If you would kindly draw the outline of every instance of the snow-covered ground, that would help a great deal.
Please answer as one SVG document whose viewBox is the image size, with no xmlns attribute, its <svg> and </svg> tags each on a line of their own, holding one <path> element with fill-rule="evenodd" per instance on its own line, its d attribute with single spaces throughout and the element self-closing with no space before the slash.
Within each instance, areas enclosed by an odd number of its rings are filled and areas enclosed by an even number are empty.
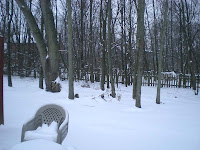
<svg viewBox="0 0 200 150">
<path fill-rule="evenodd" d="M 142 87 L 142 108 L 140 109 L 135 107 L 135 100 L 132 99 L 132 86 L 126 88 L 124 85 L 119 85 L 119 87 L 116 91 L 118 98 L 114 99 L 109 96 L 109 90 L 101 91 L 99 87 L 99 83 L 90 84 L 90 88 L 82 87 L 85 82 L 75 82 L 75 93 L 78 93 L 80 97 L 73 100 L 68 100 L 68 85 L 67 81 L 62 81 L 62 91 L 59 93 L 50 93 L 38 88 L 38 80 L 30 78 L 21 79 L 17 77 L 13 77 L 13 87 L 11 88 L 7 86 L 7 77 L 4 75 L 4 102 L 5 124 L 4 126 L 0 125 L 0 150 L 8 150 L 13 146 L 20 143 L 22 124 L 34 116 L 34 114 L 38 108 L 45 104 L 49 104 L 54 103 L 62 106 L 68 111 L 70 116 L 69 125 L 69 132 L 62 145 L 69 150 L 200 150 L 200 96 L 195 96 L 191 89 L 165 88 L 161 88 L 161 98 L 162 104 L 158 105 L 155 103 L 156 95 L 156 87 Z M 105 93 L 104 99 L 101 98 L 101 94 Z"/>
</svg>

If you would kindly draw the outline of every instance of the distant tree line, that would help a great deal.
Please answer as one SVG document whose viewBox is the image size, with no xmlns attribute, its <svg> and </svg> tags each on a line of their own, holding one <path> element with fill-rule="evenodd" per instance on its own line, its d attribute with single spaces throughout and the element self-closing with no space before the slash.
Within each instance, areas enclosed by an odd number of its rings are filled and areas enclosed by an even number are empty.
<svg viewBox="0 0 200 150">
<path fill-rule="evenodd" d="M 191 74 L 191 79 L 193 83 L 193 88 L 195 88 L 195 74 L 199 74 L 200 68 L 200 1 L 196 0 L 189 1 L 185 0 L 145 0 L 77 0 L 73 1 L 61 0 L 2 0 L 0 3 L 0 19 L 2 20 L 0 26 L 0 31 L 5 38 L 7 45 L 5 61 L 5 71 L 8 75 L 9 83 L 12 87 L 11 74 L 16 74 L 20 76 L 30 76 L 32 72 L 40 74 L 40 80 L 44 76 L 47 91 L 57 92 L 60 91 L 59 84 L 54 89 L 52 84 L 63 71 L 69 72 L 70 57 L 72 64 L 73 77 L 79 80 L 89 73 L 91 77 L 87 79 L 94 83 L 94 73 L 97 69 L 101 71 L 100 82 L 100 86 L 103 91 L 107 80 L 107 88 L 111 82 L 112 96 L 115 97 L 115 93 L 113 77 L 114 72 L 122 72 L 122 83 L 128 86 L 128 74 L 134 77 L 133 87 L 133 98 L 141 94 L 135 92 L 139 90 L 137 86 L 141 84 L 141 77 L 144 71 L 153 71 L 156 76 L 160 72 L 164 72 L 173 71 L 182 75 Z M 71 11 L 71 29 L 69 29 L 70 20 L 68 15 Z M 73 53 L 69 53 L 70 48 L 68 44 L 71 43 Z M 69 42 L 70 38 L 69 34 L 72 30 L 72 40 Z M 36 43 L 38 51 L 34 48 L 33 43 Z M 15 50 L 11 47 L 15 43 Z M 71 8 L 69 12 L 69 4 Z M 40 87 L 42 88 L 41 82 Z"/>
</svg>

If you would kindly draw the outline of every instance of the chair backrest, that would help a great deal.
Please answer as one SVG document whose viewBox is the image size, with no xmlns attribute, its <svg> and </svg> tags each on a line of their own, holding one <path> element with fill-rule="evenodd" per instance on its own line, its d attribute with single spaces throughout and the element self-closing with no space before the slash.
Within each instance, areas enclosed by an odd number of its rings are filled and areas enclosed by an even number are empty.
<svg viewBox="0 0 200 150">
<path fill-rule="evenodd" d="M 42 124 L 44 123 L 49 125 L 54 121 L 56 121 L 58 123 L 58 127 L 60 126 L 65 119 L 66 117 L 65 110 L 61 107 L 57 105 L 53 104 L 50 104 L 46 105 L 40 108 L 37 112 L 35 117 L 37 118 L 38 117 L 42 119 Z"/>
</svg>

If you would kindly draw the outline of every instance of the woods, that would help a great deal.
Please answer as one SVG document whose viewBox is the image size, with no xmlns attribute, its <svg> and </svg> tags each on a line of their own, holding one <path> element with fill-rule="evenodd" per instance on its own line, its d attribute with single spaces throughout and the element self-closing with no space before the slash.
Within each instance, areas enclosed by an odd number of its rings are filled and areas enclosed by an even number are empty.
<svg viewBox="0 0 200 150">
<path fill-rule="evenodd" d="M 112 88 L 112 97 L 116 96 L 115 89 L 120 81 L 125 86 L 133 86 L 132 96 L 136 101 L 136 107 L 141 107 L 141 87 L 145 77 L 145 72 L 152 72 L 154 77 L 153 82 L 158 85 L 157 99 L 156 103 L 160 104 L 159 95 L 163 79 L 162 73 L 173 72 L 180 77 L 179 82 L 182 85 L 186 85 L 186 77 L 190 77 L 191 88 L 197 92 L 199 85 L 197 78 L 200 72 L 200 12 L 200 1 L 172 0 L 168 1 L 148 0 L 102 0 L 98 1 L 94 0 L 87 1 L 87 0 L 68 1 L 64 0 L 43 0 L 39 1 L 33 0 L 4 0 L 0 2 L 0 18 L 2 21 L 0 25 L 0 32 L 5 38 L 6 48 L 5 46 L 4 71 L 8 76 L 8 86 L 12 86 L 12 75 L 17 75 L 21 77 L 29 76 L 40 77 L 40 89 L 42 86 L 44 76 L 46 90 L 52 92 L 57 92 L 61 91 L 61 87 L 57 81 L 58 78 L 63 79 L 69 79 L 69 98 L 74 99 L 74 91 L 73 82 L 81 80 L 90 81 L 91 83 L 98 82 L 101 89 Z"/>
</svg>

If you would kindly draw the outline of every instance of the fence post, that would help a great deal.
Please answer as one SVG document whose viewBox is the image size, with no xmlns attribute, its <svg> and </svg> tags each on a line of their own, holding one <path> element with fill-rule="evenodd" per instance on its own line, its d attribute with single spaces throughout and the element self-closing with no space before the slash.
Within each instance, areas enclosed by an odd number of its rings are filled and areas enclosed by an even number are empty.
<svg viewBox="0 0 200 150">
<path fill-rule="evenodd" d="M 0 124 L 4 124 L 4 118 L 3 103 L 3 62 L 4 48 L 4 38 L 0 36 Z"/>
<path fill-rule="evenodd" d="M 148 86 L 150 86 L 150 72 L 148 72 Z"/>
<path fill-rule="evenodd" d="M 179 81 L 178 79 L 179 83 L 179 89 L 181 87 L 182 83 L 182 74 L 179 74 Z"/>
</svg>

